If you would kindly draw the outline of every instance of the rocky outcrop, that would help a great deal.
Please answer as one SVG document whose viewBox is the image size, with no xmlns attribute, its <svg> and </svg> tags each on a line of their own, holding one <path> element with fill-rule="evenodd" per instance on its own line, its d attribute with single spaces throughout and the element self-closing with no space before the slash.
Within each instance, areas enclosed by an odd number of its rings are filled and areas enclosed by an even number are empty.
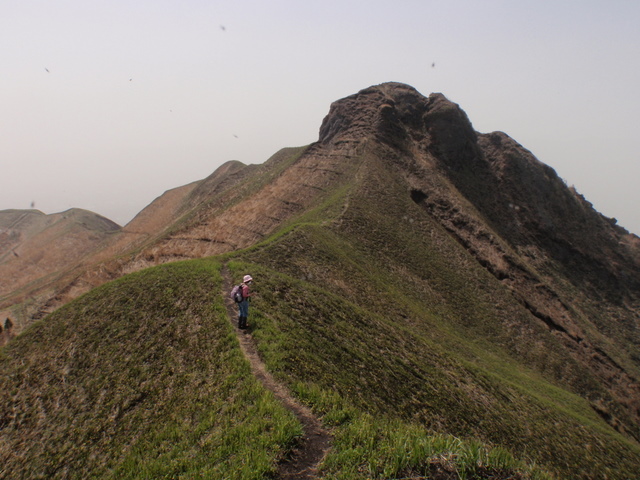
<svg viewBox="0 0 640 480">
<path fill-rule="evenodd" d="M 406 182 L 409 196 L 448 232 L 487 270 L 512 291 L 514 299 L 530 312 L 534 320 L 546 326 L 565 346 L 568 355 L 584 366 L 600 380 L 612 397 L 604 400 L 598 393 L 582 391 L 599 414 L 620 431 L 640 439 L 635 425 L 640 424 L 640 389 L 637 352 L 640 345 L 637 321 L 640 304 L 640 270 L 638 238 L 615 224 L 615 220 L 604 217 L 574 189 L 567 186 L 552 168 L 536 159 L 530 152 L 502 132 L 476 133 L 465 113 L 441 94 L 433 94 L 426 98 L 407 85 L 389 83 L 367 89 L 334 103 L 320 130 L 320 145 L 351 145 L 368 142 L 376 145 L 378 157 L 383 157 Z"/>
<path fill-rule="evenodd" d="M 502 132 L 483 134 L 475 132 L 468 118 L 458 105 L 435 93 L 426 98 L 411 87 L 395 82 L 372 87 L 333 103 L 321 126 L 317 149 L 372 141 L 391 148 L 390 161 L 395 157 L 399 171 L 410 183 L 418 176 L 442 176 L 473 205 L 489 228 L 506 241 L 520 253 L 530 252 L 533 247 L 546 260 L 560 263 L 576 288 L 589 288 L 592 295 L 621 304 L 637 302 L 640 289 L 640 256 L 639 239 L 596 211 L 575 189 L 568 187 L 552 168 L 536 159 L 533 154 Z M 432 181 L 425 186 L 423 194 L 428 197 L 438 182 Z"/>
</svg>

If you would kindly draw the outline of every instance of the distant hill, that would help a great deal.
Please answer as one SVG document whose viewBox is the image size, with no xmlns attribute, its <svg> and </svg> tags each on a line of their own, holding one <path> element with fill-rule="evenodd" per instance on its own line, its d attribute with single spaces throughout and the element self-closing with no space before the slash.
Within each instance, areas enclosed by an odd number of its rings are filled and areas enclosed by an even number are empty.
<svg viewBox="0 0 640 480">
<path fill-rule="evenodd" d="M 248 467 L 259 478 L 275 474 L 277 464 L 295 449 L 296 426 L 272 402 L 260 408 L 261 386 L 251 386 L 250 404 L 275 423 L 260 427 L 239 413 L 246 401 L 231 387 L 244 377 L 227 365 L 239 351 L 221 302 L 230 285 L 219 273 L 226 270 L 236 280 L 249 271 L 256 279 L 249 333 L 268 369 L 302 401 L 310 406 L 333 432 L 334 442 L 317 478 L 412 478 L 434 472 L 435 459 L 472 454 L 431 448 L 451 437 L 477 446 L 472 478 L 497 478 L 481 468 L 481 450 L 504 460 L 503 478 L 552 478 L 521 466 L 534 463 L 555 478 L 637 478 L 640 473 L 640 240 L 607 218 L 526 149 L 502 132 L 478 134 L 461 108 L 438 93 L 425 97 L 408 85 L 388 83 L 366 89 L 332 104 L 314 145 L 280 151 L 262 165 L 225 164 L 209 178 L 165 193 L 121 230 L 116 230 L 75 267 L 4 298 L 3 308 L 26 330 L 2 349 L 0 407 L 11 414 L 0 425 L 0 458 L 15 478 L 140 478 L 214 475 L 210 466 L 224 461 L 226 472 Z M 257 458 L 233 454 L 247 428 L 266 433 Z M 191 399 L 181 394 L 182 389 L 199 393 Z M 194 345 L 202 355 L 189 354 Z"/>
<path fill-rule="evenodd" d="M 21 287 L 27 282 L 40 275 L 58 270 L 96 248 L 101 242 L 120 229 L 117 224 L 97 214 L 82 209 L 71 209 L 58 214 L 46 215 L 36 210 L 0 210 L 0 266 L 2 274 L 0 285 L 0 297 Z"/>
<path fill-rule="evenodd" d="M 34 282 L 40 281 L 78 264 L 79 261 L 120 230 L 120 226 L 100 215 L 84 210 L 74 208 L 61 213 L 48 215 L 36 210 L 0 210 L 0 299 L 10 296 L 20 295 L 30 289 Z M 17 331 L 21 330 L 21 323 L 13 316 L 13 325 Z"/>
</svg>

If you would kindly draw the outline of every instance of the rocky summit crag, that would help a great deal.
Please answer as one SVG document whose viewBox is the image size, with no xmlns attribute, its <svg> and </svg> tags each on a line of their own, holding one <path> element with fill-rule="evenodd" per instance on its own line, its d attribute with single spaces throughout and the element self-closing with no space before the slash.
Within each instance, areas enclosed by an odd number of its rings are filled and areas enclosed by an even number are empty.
<svg viewBox="0 0 640 480">
<path fill-rule="evenodd" d="M 28 411 L 29 402 L 42 397 L 51 374 L 38 381 L 24 365 L 51 364 L 50 371 L 67 371 L 83 340 L 68 329 L 87 329 L 85 322 L 118 330 L 120 315 L 135 324 L 136 301 L 108 297 L 108 281 L 122 277 L 140 290 L 151 273 L 132 277 L 128 274 L 145 270 L 159 276 L 148 289 L 159 294 L 157 313 L 152 299 L 145 298 L 144 329 L 167 328 L 173 318 L 185 318 L 185 329 L 171 332 L 171 342 L 183 337 L 197 342 L 202 318 L 218 315 L 201 311 L 198 298 L 166 300 L 167 292 L 188 290 L 188 283 L 175 287 L 152 266 L 190 259 L 206 259 L 206 265 L 227 265 L 237 275 L 249 270 L 257 279 L 252 332 L 267 366 L 305 402 L 325 416 L 339 438 L 348 438 L 351 427 L 372 421 L 371 437 L 381 439 L 395 429 L 373 421 L 405 422 L 398 429 L 409 433 L 415 429 L 482 441 L 543 466 L 559 478 L 633 478 L 640 468 L 640 239 L 597 212 L 587 200 L 524 147 L 502 132 L 477 133 L 461 107 L 436 92 L 425 98 L 411 86 L 387 82 L 334 102 L 322 123 L 318 141 L 308 146 L 281 150 L 260 166 L 228 161 L 206 179 L 166 192 L 123 228 L 103 228 L 80 259 L 27 271 L 19 289 L 2 293 L 0 313 L 11 321 L 12 335 L 25 331 L 8 344 L 2 366 L 8 375 L 0 405 L 14 412 L 0 427 L 3 460 L 12 447 L 25 458 L 48 458 L 57 451 L 25 446 L 25 435 L 59 439 L 71 427 L 68 420 L 85 407 L 62 396 L 38 414 Z M 369 447 L 336 443 L 320 471 L 329 478 L 399 478 L 434 472 L 429 459 L 391 469 L 373 440 L 361 440 Z M 126 464 L 131 445 L 91 467 L 91 460 L 83 460 L 83 472 L 116 471 Z M 115 432 L 122 412 L 149 412 L 153 394 L 115 406 L 109 428 Z M 145 359 L 136 381 L 145 382 L 144 372 L 167 368 L 160 355 Z M 20 252 L 20 243 L 2 243 L 0 275 L 7 271 L 12 251 Z M 112 310 L 123 301 L 127 306 L 102 319 L 77 313 L 98 311 L 96 301 Z M 104 351 L 115 338 L 133 359 L 126 337 L 106 334 L 96 344 Z M 206 431 L 185 452 L 199 452 L 211 440 Z M 274 465 L 293 447 L 285 443 L 273 452 Z M 121 450 L 114 438 L 100 437 L 99 446 Z M 151 437 L 141 429 L 126 434 L 140 442 Z M 113 392 L 105 385 L 97 401 L 105 402 Z M 179 371 L 189 376 L 189 362 L 181 359 Z M 188 310 L 166 317 L 164 312 L 190 305 Z M 368 451 L 376 461 L 360 458 L 355 451 Z M 67 360 L 46 351 L 71 351 Z M 74 337 L 73 346 L 65 344 L 65 335 Z M 97 293 L 71 301 L 94 288 Z M 339 410 L 347 403 L 356 410 Z M 155 343 L 163 340 L 149 333 Z"/>
</svg>

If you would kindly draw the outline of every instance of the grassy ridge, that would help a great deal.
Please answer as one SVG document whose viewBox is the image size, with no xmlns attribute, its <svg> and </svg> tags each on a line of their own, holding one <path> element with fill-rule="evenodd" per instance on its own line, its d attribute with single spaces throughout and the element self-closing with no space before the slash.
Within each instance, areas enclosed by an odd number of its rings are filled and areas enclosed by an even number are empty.
<svg viewBox="0 0 640 480">
<path fill-rule="evenodd" d="M 252 333 L 267 367 L 333 429 L 335 442 L 321 469 L 322 478 L 334 480 L 384 479 L 450 473 L 461 478 L 549 478 L 547 470 L 562 478 L 637 478 L 640 470 L 640 448 L 608 426 L 579 394 L 585 391 L 606 395 L 601 386 L 573 361 L 552 334 L 534 322 L 507 290 L 411 200 L 404 184 L 394 183 L 393 176 L 370 165 L 354 187 L 346 180 L 324 193 L 322 202 L 259 245 L 209 261 L 191 261 L 149 269 L 99 288 L 39 323 L 3 350 L 0 362 L 0 408 L 9 414 L 0 419 L 0 478 L 268 478 L 301 431 L 298 422 L 257 383 L 239 349 L 222 302 L 219 262 L 227 262 L 235 280 L 250 272 L 256 280 L 250 318 Z M 273 176 L 297 156 L 283 158 L 273 166 Z"/>
<path fill-rule="evenodd" d="M 152 268 L 96 289 L 37 324 L 5 349 L 0 364 L 0 410 L 6 413 L 0 425 L 0 478 L 261 478 L 273 472 L 277 460 L 301 431 L 297 422 L 255 379 L 241 353 L 221 299 L 221 279 L 217 264 L 195 261 Z"/>
<path fill-rule="evenodd" d="M 429 278 L 419 299 L 409 290 L 406 278 L 418 278 L 410 266 L 398 261 L 403 252 L 370 251 L 364 241 L 355 247 L 333 228 L 306 224 L 271 242 L 243 253 L 231 267 L 236 276 L 249 271 L 257 279 L 256 288 L 259 292 L 253 304 L 254 336 L 269 368 L 321 412 L 344 417 L 336 436 L 341 438 L 366 415 L 374 419 L 371 431 L 391 431 L 389 443 L 404 438 L 411 443 L 405 432 L 420 429 L 430 435 L 447 434 L 504 448 L 518 457 L 540 463 L 563 478 L 633 478 L 640 469 L 640 449 L 608 426 L 593 411 L 586 400 L 554 384 L 554 373 L 534 370 L 542 361 L 537 351 L 515 356 L 494 304 L 498 298 L 490 286 L 477 292 L 477 285 L 465 284 L 463 275 L 456 279 L 455 269 L 439 267 L 432 249 L 420 247 L 406 254 L 416 264 L 430 261 Z M 391 477 L 388 462 L 371 468 L 371 458 L 386 456 L 365 449 L 345 464 L 344 450 L 359 450 L 358 446 L 336 448 L 327 460 L 328 478 L 389 478 L 401 475 L 408 466 L 400 463 Z M 561 361 L 560 354 L 551 350 L 549 364 Z M 318 406 L 318 397 L 333 398 L 335 402 Z M 385 422 L 397 423 L 403 427 L 385 428 Z M 349 405 L 353 412 L 345 415 L 343 405 Z"/>
<path fill-rule="evenodd" d="M 517 362 L 502 348 L 488 348 L 447 320 L 457 311 L 418 302 L 402 286 L 401 276 L 363 248 L 356 248 L 329 227 L 310 224 L 294 227 L 262 246 L 227 256 L 234 279 L 249 271 L 255 276 L 257 294 L 250 315 L 253 333 L 269 369 L 319 414 L 334 431 L 335 443 L 321 470 L 323 478 L 347 480 L 382 479 L 455 472 L 462 478 L 549 478 L 545 472 L 521 461 L 535 462 L 565 478 L 633 478 L 640 460 L 639 450 L 601 421 L 581 398 L 550 383 L 544 376 Z M 39 323 L 1 352 L 0 408 L 12 413 L 1 422 L 1 477 L 16 478 L 264 478 L 273 474 L 276 464 L 300 432 L 300 425 L 256 382 L 240 352 L 222 302 L 219 264 L 206 261 L 189 261 L 149 269 L 98 288 Z M 348 285 L 369 283 L 354 296 Z M 392 298 L 397 309 L 384 311 L 384 304 Z M 463 310 L 474 308 L 471 299 Z"/>
</svg>

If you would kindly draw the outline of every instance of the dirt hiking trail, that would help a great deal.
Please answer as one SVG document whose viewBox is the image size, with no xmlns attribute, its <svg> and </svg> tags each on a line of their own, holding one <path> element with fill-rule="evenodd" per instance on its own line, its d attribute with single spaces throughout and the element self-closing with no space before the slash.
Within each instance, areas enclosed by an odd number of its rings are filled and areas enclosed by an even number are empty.
<svg viewBox="0 0 640 480">
<path fill-rule="evenodd" d="M 232 287 L 232 280 L 228 270 L 225 265 L 222 270 L 223 282 L 223 292 L 229 320 L 233 325 L 243 353 L 250 363 L 253 374 L 267 389 L 271 391 L 280 402 L 298 418 L 303 428 L 303 436 L 300 442 L 286 459 L 279 465 L 277 478 L 284 480 L 291 480 L 316 479 L 318 466 L 330 449 L 331 436 L 322 426 L 319 418 L 312 413 L 310 409 L 298 402 L 284 385 L 278 382 L 267 370 L 258 353 L 255 342 L 248 330 L 242 330 L 237 327 L 237 307 L 228 294 Z M 249 327 L 251 324 L 251 315 L 249 315 Z"/>
</svg>

